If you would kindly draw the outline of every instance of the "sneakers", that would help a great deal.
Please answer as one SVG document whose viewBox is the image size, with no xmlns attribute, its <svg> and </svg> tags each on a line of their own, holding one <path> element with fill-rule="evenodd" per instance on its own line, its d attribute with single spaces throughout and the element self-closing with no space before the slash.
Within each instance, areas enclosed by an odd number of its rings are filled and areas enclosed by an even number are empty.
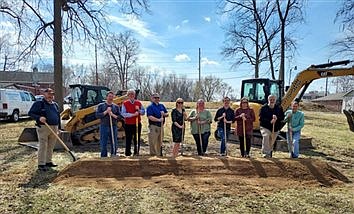
<svg viewBox="0 0 354 214">
<path fill-rule="evenodd" d="M 45 165 L 38 165 L 38 170 L 44 172 L 49 170 L 47 166 Z"/>
<path fill-rule="evenodd" d="M 226 156 L 226 153 L 221 153 L 220 156 Z"/>
<path fill-rule="evenodd" d="M 49 162 L 48 164 L 47 162 L 45 166 L 48 167 L 55 167 L 59 166 L 53 163 L 54 162 Z"/>
</svg>

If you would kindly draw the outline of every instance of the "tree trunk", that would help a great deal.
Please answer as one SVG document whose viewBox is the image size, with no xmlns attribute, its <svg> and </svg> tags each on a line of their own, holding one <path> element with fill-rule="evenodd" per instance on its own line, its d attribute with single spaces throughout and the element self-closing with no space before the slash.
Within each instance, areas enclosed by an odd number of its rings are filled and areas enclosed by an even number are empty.
<svg viewBox="0 0 354 214">
<path fill-rule="evenodd" d="M 63 111 L 63 93 L 62 66 L 62 24 L 61 11 L 62 1 L 60 0 L 53 0 L 54 2 L 54 40 L 53 44 L 54 54 L 54 81 L 55 99 L 59 106 L 59 111 Z"/>
</svg>

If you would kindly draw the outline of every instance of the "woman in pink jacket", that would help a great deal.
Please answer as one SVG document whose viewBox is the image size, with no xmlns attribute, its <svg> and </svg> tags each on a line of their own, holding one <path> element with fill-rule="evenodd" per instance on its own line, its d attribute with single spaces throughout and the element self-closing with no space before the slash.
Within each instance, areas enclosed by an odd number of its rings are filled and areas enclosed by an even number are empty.
<svg viewBox="0 0 354 214">
<path fill-rule="evenodd" d="M 251 144 L 251 139 L 253 132 L 253 123 L 255 120 L 255 115 L 254 110 L 250 108 L 248 102 L 248 98 L 244 97 L 241 100 L 240 104 L 240 108 L 238 108 L 235 112 L 235 117 L 237 125 L 237 135 L 239 136 L 240 144 L 240 148 L 241 156 L 244 157 L 249 157 Z M 244 137 L 243 124 L 245 124 L 245 126 L 246 142 L 244 142 Z M 244 146 L 246 144 L 246 153 Z"/>
</svg>

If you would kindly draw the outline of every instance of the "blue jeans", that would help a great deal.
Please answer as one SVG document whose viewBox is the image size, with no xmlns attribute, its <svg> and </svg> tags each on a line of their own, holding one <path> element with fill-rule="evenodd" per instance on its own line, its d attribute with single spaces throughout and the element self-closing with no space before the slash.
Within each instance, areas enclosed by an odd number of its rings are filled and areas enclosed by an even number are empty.
<svg viewBox="0 0 354 214">
<path fill-rule="evenodd" d="M 107 149 L 108 139 L 110 139 L 110 142 L 113 142 L 112 139 L 111 128 L 110 126 L 100 125 L 100 145 L 101 157 L 107 157 Z M 118 144 L 117 139 L 117 126 L 113 126 L 114 144 L 115 146 L 114 148 L 112 143 L 111 144 L 111 156 L 115 156 L 117 152 L 117 148 Z"/>
<path fill-rule="evenodd" d="M 220 154 L 226 154 L 226 145 L 224 132 L 224 128 L 220 127 L 218 127 L 217 130 L 218 131 L 218 135 L 221 139 Z M 228 138 L 228 136 L 229 132 L 230 131 L 226 130 L 226 139 L 227 137 L 226 141 Z"/>
<path fill-rule="evenodd" d="M 301 130 L 299 131 L 292 131 L 292 142 L 290 142 L 290 139 L 289 132 L 287 132 L 287 137 L 288 147 L 289 153 L 291 158 L 298 158 L 299 154 L 299 143 L 301 134 Z"/>
</svg>

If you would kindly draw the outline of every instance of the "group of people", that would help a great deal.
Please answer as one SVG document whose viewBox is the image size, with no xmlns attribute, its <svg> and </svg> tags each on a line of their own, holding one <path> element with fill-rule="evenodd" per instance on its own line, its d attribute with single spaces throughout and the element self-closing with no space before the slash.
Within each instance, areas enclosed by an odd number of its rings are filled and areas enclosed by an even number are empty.
<svg viewBox="0 0 354 214">
<path fill-rule="evenodd" d="M 213 118 L 211 112 L 205 108 L 205 103 L 203 99 L 198 100 L 194 109 L 187 115 L 184 106 L 184 102 L 181 97 L 176 100 L 176 106 L 171 111 L 172 123 L 171 127 L 173 146 L 171 152 L 172 156 L 177 156 L 184 138 L 185 132 L 185 123 L 190 121 L 190 130 L 195 142 L 197 149 L 197 154 L 201 156 L 207 154 L 208 144 L 211 133 L 211 124 L 213 121 L 217 122 L 217 133 L 221 140 L 220 147 L 220 155 L 223 156 L 227 155 L 227 141 L 231 131 L 231 127 L 232 123 L 236 122 L 236 133 L 239 137 L 240 143 L 240 152 L 242 157 L 250 157 L 250 151 L 253 132 L 253 124 L 256 118 L 255 112 L 249 105 L 247 96 L 241 99 L 239 109 L 233 110 L 230 106 L 230 97 L 224 97 L 223 102 L 223 106 L 219 108 Z M 121 107 L 112 102 L 115 96 L 113 92 L 108 92 L 106 96 L 106 101 L 98 105 L 96 112 L 96 117 L 100 119 L 100 157 L 108 157 L 107 145 L 109 139 L 111 143 L 110 151 L 112 157 L 117 155 L 117 124 L 119 119 L 124 119 L 126 140 L 125 156 L 132 156 L 131 145 L 133 141 L 134 146 L 133 155 L 139 155 L 140 147 L 142 124 L 142 116 L 146 113 L 148 120 L 148 140 L 151 156 L 162 156 L 162 142 L 164 134 L 164 124 L 169 114 L 165 106 L 160 103 L 160 96 L 156 93 L 152 94 L 150 105 L 145 109 L 141 102 L 137 99 L 135 90 L 127 90 L 128 99 L 123 102 Z M 270 95 L 268 98 L 268 103 L 262 106 L 259 113 L 260 129 L 262 136 L 262 151 L 263 157 L 272 157 L 272 153 L 275 140 L 284 122 L 288 123 L 288 130 L 287 135 L 289 152 L 290 158 L 297 158 L 299 155 L 299 142 L 301 131 L 304 125 L 304 113 L 298 110 L 299 103 L 293 102 L 290 109 L 284 113 L 280 105 L 276 104 L 276 96 Z M 36 120 L 37 131 L 39 139 L 38 162 L 38 170 L 45 171 L 52 167 L 58 166 L 52 162 L 52 155 L 54 146 L 56 141 L 55 137 L 49 129 L 50 127 L 56 132 L 60 127 L 60 116 L 58 106 L 53 100 L 55 91 L 49 88 L 44 93 L 44 100 L 35 102 L 28 114 Z"/>
</svg>

